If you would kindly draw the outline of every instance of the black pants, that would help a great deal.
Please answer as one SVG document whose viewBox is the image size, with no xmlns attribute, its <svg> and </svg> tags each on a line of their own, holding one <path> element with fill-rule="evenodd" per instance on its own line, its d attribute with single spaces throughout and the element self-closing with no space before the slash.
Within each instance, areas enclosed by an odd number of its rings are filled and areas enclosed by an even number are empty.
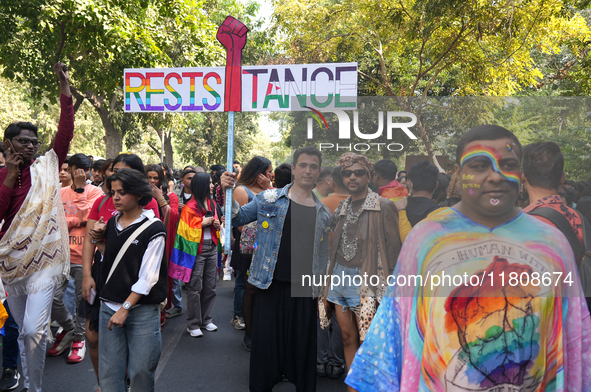
<svg viewBox="0 0 591 392">
<path fill-rule="evenodd" d="M 317 309 L 316 300 L 311 298 L 291 298 L 291 283 L 274 281 L 267 290 L 257 290 L 254 299 L 253 322 L 251 340 L 252 344 L 250 360 L 250 377 L 249 384 L 251 392 L 262 392 L 271 391 L 276 384 L 286 378 L 295 385 L 298 392 L 312 392 L 316 390 L 317 320 Z"/>
</svg>

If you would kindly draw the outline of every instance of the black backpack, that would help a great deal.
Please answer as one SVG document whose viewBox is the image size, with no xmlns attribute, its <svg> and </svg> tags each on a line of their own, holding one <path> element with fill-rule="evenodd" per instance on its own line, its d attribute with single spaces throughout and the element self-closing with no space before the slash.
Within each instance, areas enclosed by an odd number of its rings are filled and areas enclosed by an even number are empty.
<svg viewBox="0 0 591 392">
<path fill-rule="evenodd" d="M 558 211 L 549 207 L 540 207 L 529 212 L 529 214 L 543 217 L 552 222 L 567 238 L 572 248 L 577 259 L 577 266 L 588 307 L 591 311 L 591 226 L 585 217 L 575 210 L 582 222 L 582 230 L 585 247 L 582 246 L 574 230 L 565 216 Z"/>
</svg>

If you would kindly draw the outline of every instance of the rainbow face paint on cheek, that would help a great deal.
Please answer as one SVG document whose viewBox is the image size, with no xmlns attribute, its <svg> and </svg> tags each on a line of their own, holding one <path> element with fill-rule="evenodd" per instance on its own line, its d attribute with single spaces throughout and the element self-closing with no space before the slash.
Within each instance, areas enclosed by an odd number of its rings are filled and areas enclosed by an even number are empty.
<svg viewBox="0 0 591 392">
<path fill-rule="evenodd" d="M 465 163 L 474 158 L 479 157 L 484 157 L 490 160 L 492 167 L 494 171 L 501 174 L 512 187 L 519 191 L 520 187 L 520 173 L 502 170 L 500 165 L 501 157 L 497 150 L 487 145 L 478 145 L 475 145 L 465 150 L 460 161 L 460 167 L 463 168 Z M 517 157 L 513 149 L 511 149 L 512 153 Z M 507 144 L 508 148 L 512 146 Z"/>
</svg>

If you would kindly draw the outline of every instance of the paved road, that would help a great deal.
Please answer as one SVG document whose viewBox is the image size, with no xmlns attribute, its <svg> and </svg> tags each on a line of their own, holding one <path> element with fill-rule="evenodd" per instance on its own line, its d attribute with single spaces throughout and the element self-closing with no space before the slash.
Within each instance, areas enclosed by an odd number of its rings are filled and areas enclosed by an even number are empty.
<svg viewBox="0 0 591 392">
<path fill-rule="evenodd" d="M 249 353 L 245 351 L 241 345 L 243 331 L 237 331 L 229 323 L 233 315 L 232 301 L 234 282 L 220 280 L 218 284 L 217 297 L 212 313 L 213 321 L 218 327 L 218 332 L 204 332 L 205 336 L 201 338 L 192 338 L 186 331 L 185 317 L 181 316 L 167 321 L 163 330 L 163 349 L 156 375 L 156 392 L 210 391 L 233 392 L 248 391 L 248 379 Z M 66 353 L 61 356 L 46 359 L 43 384 L 45 392 L 92 392 L 96 381 L 89 356 L 81 363 L 72 365 L 66 363 Z M 318 378 L 317 392 L 345 392 L 344 376 L 337 380 Z M 277 392 L 286 392 L 295 391 L 295 386 L 290 383 L 280 383 L 273 390 Z"/>
</svg>

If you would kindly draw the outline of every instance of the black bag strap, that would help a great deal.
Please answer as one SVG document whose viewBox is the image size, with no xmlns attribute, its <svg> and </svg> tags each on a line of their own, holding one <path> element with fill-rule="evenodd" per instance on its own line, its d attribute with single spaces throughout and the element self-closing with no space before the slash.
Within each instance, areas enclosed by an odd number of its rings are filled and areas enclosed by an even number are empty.
<svg viewBox="0 0 591 392">
<path fill-rule="evenodd" d="M 585 250 L 581 244 L 574 230 L 565 216 L 556 210 L 549 207 L 541 207 L 533 210 L 528 213 L 530 215 L 534 215 L 544 217 L 553 223 L 567 238 L 575 254 L 579 260 L 584 256 Z"/>
<path fill-rule="evenodd" d="M 585 248 L 586 253 L 591 253 L 591 223 L 577 210 L 574 211 L 579 215 L 582 223 L 582 232 Z"/>
</svg>

